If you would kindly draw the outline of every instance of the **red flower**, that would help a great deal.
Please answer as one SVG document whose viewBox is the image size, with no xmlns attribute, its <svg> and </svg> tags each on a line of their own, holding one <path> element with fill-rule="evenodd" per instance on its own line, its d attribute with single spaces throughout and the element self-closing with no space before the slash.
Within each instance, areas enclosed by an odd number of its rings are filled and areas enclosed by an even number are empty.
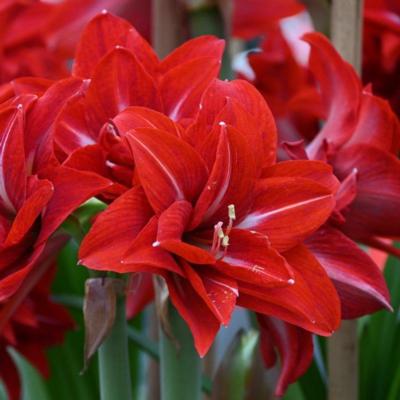
<svg viewBox="0 0 400 400">
<path fill-rule="evenodd" d="M 400 8 L 398 2 L 391 0 L 367 0 L 365 4 L 364 17 L 363 56 L 363 79 L 365 83 L 372 83 L 374 92 L 388 99 L 398 116 L 400 116 L 400 85 L 398 77 L 400 73 Z"/>
<path fill-rule="evenodd" d="M 61 167 L 54 160 L 51 153 L 49 131 L 52 115 L 58 110 L 54 102 L 61 102 L 62 96 L 76 90 L 76 81 L 68 80 L 59 83 L 52 87 L 40 98 L 30 95 L 19 96 L 5 103 L 0 106 L 0 251 L 1 258 L 0 271 L 0 301 L 4 301 L 16 292 L 30 272 L 48 266 L 56 252 L 65 241 L 65 237 L 53 234 L 70 213 L 82 203 L 110 185 L 107 180 L 91 173 L 78 171 L 67 167 Z"/>
<path fill-rule="evenodd" d="M 65 332 L 73 327 L 74 323 L 65 309 L 51 301 L 49 291 L 54 269 L 46 272 L 30 293 L 26 293 L 23 298 L 12 299 L 6 304 L 0 306 L 0 376 L 7 390 L 10 400 L 20 399 L 21 386 L 18 372 L 9 351 L 10 347 L 16 350 L 25 357 L 47 378 L 49 372 L 46 357 L 46 348 L 63 342 Z"/>
<path fill-rule="evenodd" d="M 103 13 L 95 18 L 86 28 L 78 45 L 73 74 L 83 82 L 81 92 L 69 100 L 56 121 L 54 135 L 57 157 L 62 161 L 66 160 L 66 165 L 76 168 L 94 171 L 113 180 L 115 184 L 106 196 L 113 198 L 132 186 L 133 176 L 133 160 L 122 140 L 128 130 L 137 127 L 156 127 L 166 130 L 176 129 L 174 125 L 164 114 L 186 126 L 196 116 L 202 94 L 218 75 L 223 47 L 223 41 L 207 36 L 195 39 L 186 43 L 160 62 L 153 50 L 129 23 L 107 13 Z M 152 119 L 157 126 L 151 124 Z M 85 78 L 90 78 L 88 84 Z"/>
<path fill-rule="evenodd" d="M 64 0 L 57 2 L 52 2 L 33 0 L 20 1 L 16 0 L 3 1 L 0 7 L 0 58 L 1 62 L 0 73 L 0 83 L 5 83 L 12 79 L 22 76 L 35 76 L 52 79 L 57 79 L 68 75 L 67 62 L 73 55 L 74 49 L 84 26 L 90 19 L 104 8 L 108 8 L 114 12 L 123 12 L 130 2 L 126 0 Z M 131 18 L 138 18 L 136 14 Z"/>
<path fill-rule="evenodd" d="M 239 37 L 246 39 L 250 39 L 263 34 L 278 23 L 280 19 L 294 15 L 299 13 L 305 9 L 304 5 L 299 0 L 235 0 L 233 6 L 233 35 Z"/>
<path fill-rule="evenodd" d="M 195 122 L 187 128 L 169 121 L 175 128 L 168 131 L 152 128 L 137 128 L 129 131 L 125 137 L 134 158 L 136 172 L 140 185 L 129 190 L 116 200 L 98 218 L 82 244 L 80 251 L 81 262 L 89 268 L 122 272 L 153 272 L 165 277 L 172 301 L 192 330 L 197 348 L 201 355 L 205 355 L 221 324 L 227 324 L 236 304 L 283 319 L 312 331 L 327 335 L 337 328 L 339 320 L 338 300 L 333 286 L 314 257 L 301 243 L 325 221 L 334 207 L 332 192 L 337 184 L 328 169 L 322 169 L 318 163 L 304 162 L 303 171 L 307 177 L 271 177 L 260 179 L 261 171 L 274 163 L 271 151 L 275 146 L 274 126 L 267 107 L 251 87 L 240 81 L 228 83 L 217 81 L 204 94 L 201 109 Z M 327 187 L 312 180 L 315 174 L 320 175 Z M 157 126 L 160 118 L 153 118 L 153 124 Z M 255 128 L 248 131 L 242 129 L 250 126 Z M 192 141 L 191 146 L 184 139 Z"/>
</svg>

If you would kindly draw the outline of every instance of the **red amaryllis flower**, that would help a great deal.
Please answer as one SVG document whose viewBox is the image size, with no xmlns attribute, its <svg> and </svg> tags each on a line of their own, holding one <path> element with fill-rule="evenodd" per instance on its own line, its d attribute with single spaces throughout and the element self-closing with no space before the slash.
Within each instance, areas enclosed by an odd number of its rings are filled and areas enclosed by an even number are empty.
<svg viewBox="0 0 400 400">
<path fill-rule="evenodd" d="M 273 27 L 278 24 L 280 19 L 294 15 L 304 11 L 305 7 L 300 1 L 296 0 L 235 0 L 233 6 L 233 20 L 232 25 L 233 35 L 239 37 L 246 39 L 250 39 L 263 34 Z"/>
<path fill-rule="evenodd" d="M 274 163 L 270 153 L 275 146 L 274 125 L 266 105 L 253 89 L 243 82 L 217 82 L 204 95 L 196 122 L 186 129 L 179 125 L 169 131 L 152 128 L 137 128 L 129 131 L 124 137 L 133 155 L 139 185 L 127 191 L 110 205 L 97 219 L 81 246 L 80 253 L 81 263 L 93 269 L 123 272 L 152 272 L 163 276 L 167 283 L 171 300 L 191 328 L 198 353 L 205 355 L 221 324 L 227 324 L 236 304 L 280 318 L 314 332 L 327 335 L 337 328 L 340 319 L 338 299 L 334 288 L 323 269 L 301 242 L 324 222 L 334 208 L 333 193 L 337 181 L 320 163 L 303 162 L 304 177 L 276 177 L 260 178 L 262 171 Z M 326 185 L 316 183 L 311 177 L 319 174 Z M 248 132 L 242 129 L 249 126 L 256 127 Z M 152 123 L 157 126 L 157 119 Z"/>
<path fill-rule="evenodd" d="M 105 8 L 117 13 L 126 11 L 129 1 L 125 0 L 64 0 L 56 2 L 33 0 L 20 1 L 16 0 L 2 2 L 0 6 L 0 84 L 20 76 L 36 76 L 44 78 L 58 79 L 68 74 L 67 61 L 71 58 L 83 27 L 91 18 Z M 130 16 L 129 11 L 126 16 Z"/>
<path fill-rule="evenodd" d="M 92 173 L 79 171 L 58 165 L 51 156 L 51 149 L 49 131 L 52 111 L 56 112 L 57 107 L 54 102 L 62 102 L 62 94 L 66 94 L 76 89 L 76 81 L 66 80 L 49 89 L 40 99 L 33 95 L 24 95 L 13 98 L 0 106 L 0 253 L 1 257 L 0 270 L 0 301 L 4 301 L 18 290 L 27 275 L 32 272 L 37 273 L 36 269 L 46 268 L 59 248 L 63 245 L 65 238 L 53 234 L 59 226 L 73 210 L 86 200 L 109 186 L 109 181 Z M 30 283 L 34 286 L 34 280 Z"/>
<path fill-rule="evenodd" d="M 19 400 L 21 387 L 18 371 L 8 349 L 13 348 L 25 357 L 46 377 L 49 375 L 46 353 L 48 347 L 62 343 L 67 330 L 73 328 L 74 324 L 64 307 L 54 303 L 50 299 L 50 286 L 53 276 L 54 268 L 48 270 L 36 285 L 29 293 L 25 293 L 23 298 L 13 299 L 6 304 L 0 306 L 0 376 L 7 390 L 10 400 Z"/>
<path fill-rule="evenodd" d="M 336 195 L 336 209 L 329 222 L 306 240 L 306 246 L 316 257 L 334 283 L 340 297 L 343 318 L 353 318 L 375 311 L 383 306 L 388 306 L 386 289 L 378 267 L 350 238 L 394 252 L 380 237 L 398 237 L 397 224 L 391 223 L 399 218 L 397 214 L 400 183 L 399 162 L 396 156 L 399 138 L 398 121 L 387 102 L 373 95 L 368 88 L 363 90 L 360 82 L 352 68 L 340 58 L 328 41 L 321 35 L 313 33 L 304 36 L 311 46 L 310 69 L 313 74 L 320 96 L 318 109 L 326 123 L 314 137 L 304 136 L 288 113 L 287 120 L 294 137 L 303 138 L 305 149 L 300 143 L 286 144 L 286 151 L 294 158 L 310 158 L 325 161 L 332 165 L 336 176 L 340 179 L 341 185 Z M 304 365 L 311 361 L 310 352 L 301 353 L 299 349 L 303 346 L 310 348 L 311 338 L 296 327 L 262 317 L 260 320 L 264 338 L 264 357 L 269 366 L 272 361 L 273 347 L 277 348 L 283 360 L 283 369 L 278 388 L 280 393 L 302 373 Z M 303 111 L 315 107 L 314 96 L 312 101 L 303 103 Z M 302 97 L 303 90 L 300 85 L 300 92 L 293 91 L 291 100 Z M 303 366 L 297 370 L 289 367 L 294 363 Z M 318 120 L 313 109 L 308 117 Z M 298 174 L 298 168 L 291 168 L 291 174 Z M 277 171 L 286 164 L 282 163 L 276 166 Z M 277 172 L 280 176 L 289 174 L 283 171 Z M 279 115 L 284 122 L 285 116 Z M 260 67 L 256 73 L 262 73 Z"/>
<path fill-rule="evenodd" d="M 122 140 L 127 130 L 138 127 L 156 127 L 173 131 L 176 127 L 166 116 L 175 121 L 180 121 L 183 126 L 188 125 L 197 114 L 201 97 L 206 89 L 218 75 L 223 47 L 223 41 L 210 36 L 201 37 L 188 42 L 161 61 L 147 43 L 129 23 L 105 12 L 99 15 L 88 24 L 78 45 L 73 74 L 83 82 L 80 93 L 70 99 L 59 115 L 55 124 L 54 133 L 55 148 L 58 159 L 75 168 L 91 170 L 110 178 L 116 183 L 107 196 L 113 198 L 132 186 L 133 176 L 133 159 Z M 156 121 L 154 126 L 151 121 Z"/>
<path fill-rule="evenodd" d="M 398 2 L 391 0 L 369 0 L 365 1 L 364 20 L 363 51 L 363 79 L 365 83 L 372 83 L 374 92 L 388 99 L 398 116 L 400 116 L 400 85 L 398 77 L 400 74 L 400 8 Z"/>
</svg>

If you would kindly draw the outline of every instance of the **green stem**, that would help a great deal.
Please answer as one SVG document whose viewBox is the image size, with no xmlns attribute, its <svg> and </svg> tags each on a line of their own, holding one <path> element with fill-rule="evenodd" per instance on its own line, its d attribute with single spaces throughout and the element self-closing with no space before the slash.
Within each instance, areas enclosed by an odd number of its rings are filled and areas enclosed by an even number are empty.
<svg viewBox="0 0 400 400">
<path fill-rule="evenodd" d="M 114 400 L 119 399 L 128 400 L 132 399 L 129 360 L 128 351 L 127 328 L 125 313 L 125 303 L 123 298 L 117 300 L 116 313 L 114 325 L 110 334 L 98 350 L 99 358 L 99 373 L 101 400 Z"/>
<path fill-rule="evenodd" d="M 173 336 L 172 340 L 166 335 L 162 328 L 160 328 L 160 362 L 161 388 L 162 400 L 201 400 L 201 361 L 194 347 L 193 338 L 186 324 L 182 319 L 174 308 L 170 305 L 169 310 L 169 320 Z"/>
</svg>

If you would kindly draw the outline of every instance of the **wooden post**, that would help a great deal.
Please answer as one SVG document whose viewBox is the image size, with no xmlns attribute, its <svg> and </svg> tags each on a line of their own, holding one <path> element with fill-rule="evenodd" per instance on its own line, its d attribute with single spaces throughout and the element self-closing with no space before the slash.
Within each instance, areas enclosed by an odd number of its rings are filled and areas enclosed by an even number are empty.
<svg viewBox="0 0 400 400">
<path fill-rule="evenodd" d="M 160 58 L 163 58 L 182 43 L 184 39 L 184 26 L 183 22 L 184 16 L 184 8 L 181 1 L 177 0 L 153 0 L 152 31 L 152 35 L 153 47 Z"/>
<path fill-rule="evenodd" d="M 328 394 L 329 392 L 329 400 L 358 400 L 358 347 L 357 320 L 353 321 L 343 321 L 342 325 L 339 331 L 332 336 L 328 341 L 328 359 L 329 381 Z M 361 63 L 362 39 L 363 7 L 363 0 L 333 0 L 331 14 L 331 37 L 334 45 L 344 59 L 351 63 L 357 72 L 360 73 Z"/>
</svg>

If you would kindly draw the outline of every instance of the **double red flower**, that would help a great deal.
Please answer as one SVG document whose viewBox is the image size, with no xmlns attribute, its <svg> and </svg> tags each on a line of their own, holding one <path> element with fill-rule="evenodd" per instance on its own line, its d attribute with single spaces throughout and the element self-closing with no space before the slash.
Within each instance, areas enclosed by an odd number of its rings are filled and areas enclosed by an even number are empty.
<svg viewBox="0 0 400 400">
<path fill-rule="evenodd" d="M 46 353 L 48 347 L 62 343 L 67 330 L 73 328 L 74 324 L 66 310 L 50 300 L 50 290 L 54 269 L 54 267 L 46 272 L 30 293 L 25 297 L 15 309 L 10 309 L 10 303 L 0 305 L 0 377 L 5 385 L 10 400 L 19 400 L 21 393 L 21 384 L 19 374 L 13 359 L 10 354 L 10 348 L 15 349 L 36 367 L 46 378 L 49 374 Z"/>
</svg>

